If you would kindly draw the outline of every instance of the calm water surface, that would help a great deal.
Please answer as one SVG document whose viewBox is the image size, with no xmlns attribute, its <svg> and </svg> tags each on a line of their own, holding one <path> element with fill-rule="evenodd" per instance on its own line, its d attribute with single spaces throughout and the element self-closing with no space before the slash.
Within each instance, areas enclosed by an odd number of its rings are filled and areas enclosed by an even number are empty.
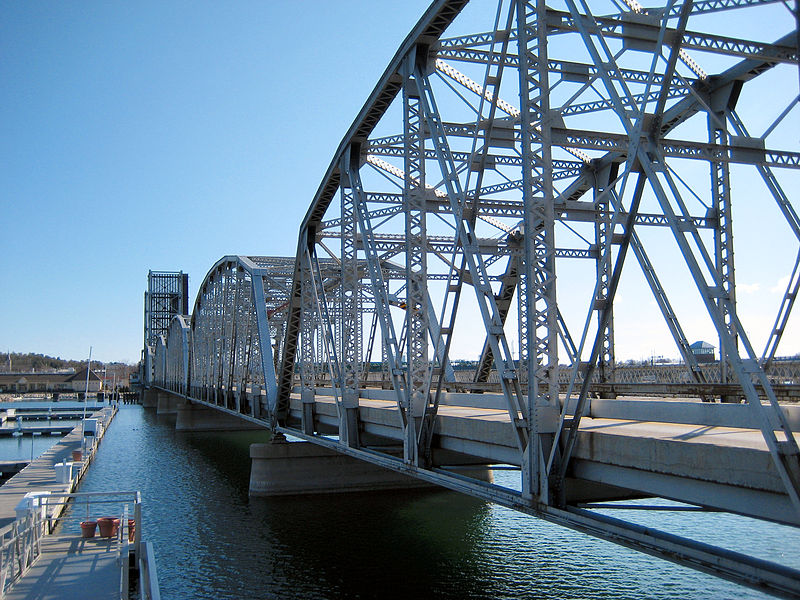
<svg viewBox="0 0 800 600">
<path fill-rule="evenodd" d="M 0 461 L 29 461 L 38 457 L 62 439 L 62 434 L 52 435 L 46 433 L 34 435 L 26 433 L 21 436 L 6 435 L 0 436 Z M 81 421 L 63 420 L 41 420 L 39 421 L 26 421 L 26 425 L 46 425 L 51 424 L 55 426 L 77 425 Z"/>
<path fill-rule="evenodd" d="M 249 444 L 267 440 L 267 433 L 175 433 L 174 419 L 137 406 L 123 406 L 109 429 L 79 491 L 141 490 L 143 497 L 143 536 L 155 545 L 163 599 L 220 599 L 307 598 L 311 599 L 390 598 L 497 599 L 558 598 L 620 599 L 639 598 L 769 598 L 762 594 L 508 510 L 447 491 L 392 492 L 269 499 L 248 499 Z M 800 569 L 800 531 L 724 515 L 614 511 L 614 515 L 735 549 L 746 550 Z M 66 526 L 78 530 L 76 521 Z"/>
</svg>

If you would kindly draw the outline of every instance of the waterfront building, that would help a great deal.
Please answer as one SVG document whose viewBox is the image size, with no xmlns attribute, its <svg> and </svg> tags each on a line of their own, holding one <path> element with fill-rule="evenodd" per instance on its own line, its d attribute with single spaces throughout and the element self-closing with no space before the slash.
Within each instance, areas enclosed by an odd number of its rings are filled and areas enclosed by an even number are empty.
<svg viewBox="0 0 800 600">
<path fill-rule="evenodd" d="M 35 392 L 50 393 L 67 393 L 84 392 L 87 388 L 87 368 L 79 371 L 10 373 L 0 374 L 0 393 L 31 393 Z M 89 392 L 99 392 L 102 388 L 102 378 L 93 371 L 89 372 L 88 387 Z"/>
</svg>

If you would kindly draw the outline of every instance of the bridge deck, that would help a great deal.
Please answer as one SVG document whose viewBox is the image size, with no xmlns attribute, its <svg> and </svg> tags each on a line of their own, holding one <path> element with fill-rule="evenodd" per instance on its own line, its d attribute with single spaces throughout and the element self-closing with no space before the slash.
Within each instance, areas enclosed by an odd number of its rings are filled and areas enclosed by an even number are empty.
<svg viewBox="0 0 800 600">
<path fill-rule="evenodd" d="M 603 418 L 583 418 L 581 423 L 571 475 L 575 480 L 606 486 L 593 492 L 585 486 L 573 486 L 573 497 L 584 501 L 609 499 L 607 485 L 646 495 L 655 495 L 714 508 L 732 510 L 783 522 L 798 523 L 761 432 L 755 429 Z M 437 415 L 435 448 L 473 457 L 483 462 L 518 465 L 520 455 L 507 411 L 492 408 L 442 405 Z M 367 435 L 401 442 L 402 432 L 396 402 L 361 398 L 359 404 L 360 420 Z M 316 395 L 315 420 L 321 431 L 330 431 L 338 425 L 334 400 L 330 397 Z M 292 415 L 299 419 L 301 412 L 300 398 L 292 398 Z"/>
</svg>

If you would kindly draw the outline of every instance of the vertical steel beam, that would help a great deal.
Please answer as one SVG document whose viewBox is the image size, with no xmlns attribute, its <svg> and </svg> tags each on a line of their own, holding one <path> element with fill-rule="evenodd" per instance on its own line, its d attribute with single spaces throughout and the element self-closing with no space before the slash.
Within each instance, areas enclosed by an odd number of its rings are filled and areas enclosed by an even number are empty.
<svg viewBox="0 0 800 600">
<path fill-rule="evenodd" d="M 545 462 L 551 451 L 557 422 L 558 406 L 558 338 L 555 270 L 555 239 L 552 177 L 553 173 L 550 130 L 552 117 L 549 102 L 546 8 L 544 0 L 527 1 L 517 0 L 517 16 L 523 168 L 524 238 L 524 255 L 520 288 L 523 325 L 520 332 L 522 338 L 520 364 L 528 368 L 527 418 L 531 434 L 523 462 L 523 495 L 548 504 L 550 492 Z"/>
<path fill-rule="evenodd" d="M 253 298 L 253 305 L 256 315 L 256 323 L 258 334 L 258 344 L 261 361 L 261 369 L 266 396 L 266 415 L 262 415 L 262 408 L 260 404 L 260 393 L 256 400 L 257 405 L 251 409 L 260 417 L 268 417 L 274 428 L 276 424 L 276 409 L 278 393 L 277 380 L 272 348 L 272 343 L 266 301 L 266 295 L 264 287 L 264 278 L 257 271 L 250 274 Z"/>
<path fill-rule="evenodd" d="M 427 244 L 426 221 L 425 158 L 425 141 L 423 117 L 420 104 L 420 97 L 416 84 L 412 82 L 417 61 L 425 61 L 427 56 L 418 56 L 419 49 L 414 49 L 407 58 L 403 88 L 404 168 L 403 206 L 405 221 L 406 292 L 407 296 L 406 317 L 407 382 L 406 387 L 408 407 L 408 415 L 404 440 L 405 460 L 411 464 L 419 463 L 418 444 L 417 440 L 421 421 L 428 403 L 429 390 L 428 377 L 428 320 L 426 248 Z"/>
<path fill-rule="evenodd" d="M 339 428 L 340 440 L 350 447 L 359 447 L 358 411 L 358 380 L 361 357 L 359 353 L 361 334 L 360 293 L 356 247 L 357 241 L 357 232 L 352 187 L 347 174 L 350 170 L 351 159 L 358 161 L 358 151 L 352 158 L 349 147 L 344 153 L 341 162 L 340 190 L 341 218 L 341 282 L 339 294 L 340 323 L 339 330 L 339 354 L 341 363 L 339 387 L 341 391 L 342 405 Z"/>
<path fill-rule="evenodd" d="M 301 283 L 302 305 L 300 333 L 300 360 L 302 415 L 302 428 L 305 434 L 314 434 L 314 403 L 315 393 L 314 389 L 316 377 L 314 362 L 314 343 L 315 319 L 313 285 L 311 266 L 304 254 L 301 258 Z"/>
<path fill-rule="evenodd" d="M 729 140 L 726 124 L 725 109 L 712 111 L 708 115 L 709 141 L 719 149 L 717 159 L 710 162 L 712 201 L 712 209 L 716 218 L 714 233 L 715 265 L 720 284 L 729 301 L 724 303 L 721 298 L 717 303 L 722 319 L 729 331 L 732 343 L 737 344 L 737 335 L 728 306 L 735 308 L 735 289 L 732 218 L 730 183 L 730 169 L 728 160 L 723 160 Z M 724 337 L 719 337 L 720 350 L 719 354 L 720 378 L 722 383 L 729 383 L 728 349 L 725 344 Z M 739 401 L 737 396 L 730 401 Z M 723 396 L 723 401 L 728 400 Z"/>
<path fill-rule="evenodd" d="M 612 266 L 612 252 L 606 252 L 606 248 L 610 248 L 614 242 L 608 189 L 614 178 L 613 168 L 617 164 L 612 164 L 595 174 L 594 192 L 595 196 L 594 202 L 596 214 L 595 222 L 596 276 L 599 283 L 594 308 L 597 313 L 598 327 L 602 327 L 601 335 L 602 339 L 600 352 L 598 356 L 597 371 L 601 383 L 614 382 L 613 374 L 615 366 L 614 345 L 613 304 L 608 302 L 609 298 L 609 288 Z M 602 311 L 606 311 L 605 317 Z"/>
</svg>

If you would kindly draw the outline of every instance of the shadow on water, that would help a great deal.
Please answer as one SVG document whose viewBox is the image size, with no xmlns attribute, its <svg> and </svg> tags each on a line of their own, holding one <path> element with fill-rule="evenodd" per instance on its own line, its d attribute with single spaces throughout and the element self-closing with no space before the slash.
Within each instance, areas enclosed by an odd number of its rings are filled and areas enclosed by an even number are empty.
<svg viewBox="0 0 800 600">
<path fill-rule="evenodd" d="M 201 569 L 215 575 L 205 583 L 218 591 L 225 590 L 233 597 L 328 598 L 388 598 L 405 596 L 455 598 L 470 597 L 469 588 L 475 588 L 476 597 L 488 597 L 480 592 L 478 539 L 474 538 L 490 515 L 485 503 L 443 490 L 418 490 L 248 499 L 250 443 L 265 441 L 264 433 L 188 433 L 177 436 L 197 456 L 203 458 L 218 477 L 231 487 L 222 496 L 236 495 L 235 509 L 225 517 L 199 524 L 198 544 L 203 548 L 201 556 L 220 554 L 226 558 L 227 569 Z M 449 579 L 459 580 L 450 596 L 441 584 Z M 215 493 L 209 502 L 218 503 Z M 220 514 L 226 509 L 216 504 Z"/>
<path fill-rule="evenodd" d="M 268 432 L 174 432 L 174 417 L 127 406 L 119 412 L 81 486 L 81 491 L 140 489 L 143 496 L 143 534 L 155 543 L 163 598 L 387 598 L 405 596 L 453 598 L 482 597 L 481 586 L 480 533 L 490 513 L 485 503 L 442 490 L 390 491 L 365 494 L 336 494 L 268 499 L 248 497 L 251 443 L 268 441 Z M 77 532 L 80 515 L 74 515 L 66 526 Z M 458 582 L 448 594 L 452 579 Z"/>
<path fill-rule="evenodd" d="M 260 598 L 366 599 L 379 598 L 596 598 L 600 599 L 709 597 L 718 598 L 767 598 L 761 594 L 557 527 L 524 515 L 441 489 L 249 499 L 249 444 L 268 440 L 268 432 L 199 433 L 174 431 L 174 417 L 159 415 L 135 405 L 121 408 L 79 490 L 140 489 L 143 497 L 143 533 L 155 546 L 163 598 L 253 599 Z M 66 526 L 77 534 L 80 517 L 76 514 Z"/>
</svg>

